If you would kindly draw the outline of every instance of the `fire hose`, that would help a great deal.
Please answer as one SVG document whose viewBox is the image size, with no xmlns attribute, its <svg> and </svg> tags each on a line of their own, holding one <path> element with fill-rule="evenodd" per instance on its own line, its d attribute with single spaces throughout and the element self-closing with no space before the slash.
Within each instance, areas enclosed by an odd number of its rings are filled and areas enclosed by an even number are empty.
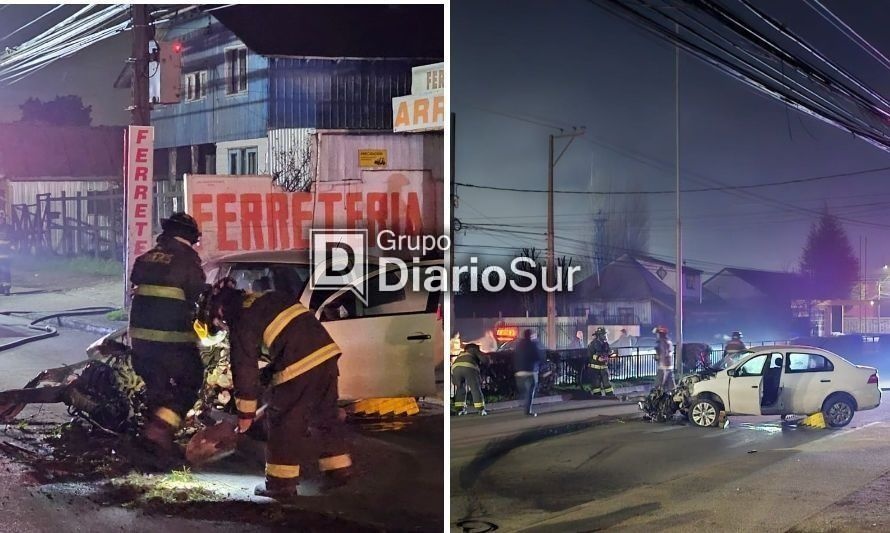
<svg viewBox="0 0 890 533">
<path fill-rule="evenodd" d="M 57 329 L 48 325 L 37 325 L 41 322 L 55 318 L 71 316 L 78 316 L 104 314 L 116 310 L 115 308 L 104 306 L 95 306 L 59 311 L 33 319 L 26 327 L 32 330 L 39 331 L 39 334 L 0 344 L 0 351 L 6 350 L 18 347 L 28 343 L 50 338 L 58 335 Z M 0 315 L 12 316 L 26 314 L 32 314 L 32 311 L 2 311 Z"/>
</svg>

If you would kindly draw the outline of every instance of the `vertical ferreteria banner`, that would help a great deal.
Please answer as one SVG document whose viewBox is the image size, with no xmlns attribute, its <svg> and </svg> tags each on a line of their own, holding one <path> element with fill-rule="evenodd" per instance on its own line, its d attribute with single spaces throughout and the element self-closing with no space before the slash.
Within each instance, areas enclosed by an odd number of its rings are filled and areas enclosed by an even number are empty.
<svg viewBox="0 0 890 533">
<path fill-rule="evenodd" d="M 129 275 L 136 257 L 152 248 L 153 179 L 153 160 L 154 128 L 150 126 L 128 126 L 125 147 L 125 213 L 124 227 L 126 238 L 125 261 L 125 294 L 124 303 L 128 308 L 129 302 L 126 293 L 129 288 Z"/>
</svg>

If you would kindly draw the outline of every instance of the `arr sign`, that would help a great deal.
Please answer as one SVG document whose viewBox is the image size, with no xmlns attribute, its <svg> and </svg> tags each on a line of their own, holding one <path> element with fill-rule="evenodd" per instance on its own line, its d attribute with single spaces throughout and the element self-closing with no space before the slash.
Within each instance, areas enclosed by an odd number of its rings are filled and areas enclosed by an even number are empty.
<svg viewBox="0 0 890 533">
<path fill-rule="evenodd" d="M 125 199 L 127 216 L 125 220 L 125 226 L 127 246 L 126 251 L 126 274 L 128 277 L 136 257 L 152 248 L 153 177 L 153 152 L 154 128 L 150 126 L 128 126 L 125 147 L 126 152 L 125 167 Z"/>
</svg>

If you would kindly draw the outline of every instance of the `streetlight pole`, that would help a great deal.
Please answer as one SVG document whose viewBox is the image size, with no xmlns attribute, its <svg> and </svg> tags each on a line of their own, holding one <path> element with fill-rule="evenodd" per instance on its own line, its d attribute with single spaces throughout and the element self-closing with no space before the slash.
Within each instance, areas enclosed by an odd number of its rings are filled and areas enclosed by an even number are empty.
<svg viewBox="0 0 890 533">
<path fill-rule="evenodd" d="M 570 133 L 549 136 L 548 181 L 547 242 L 547 251 L 546 268 L 547 278 L 552 286 L 556 277 L 555 261 L 554 210 L 554 168 L 576 137 L 583 135 L 585 131 L 583 127 Z M 556 294 L 553 290 L 547 293 L 547 349 L 556 349 Z M 569 138 L 568 143 L 554 160 L 554 149 L 555 139 Z"/>
</svg>

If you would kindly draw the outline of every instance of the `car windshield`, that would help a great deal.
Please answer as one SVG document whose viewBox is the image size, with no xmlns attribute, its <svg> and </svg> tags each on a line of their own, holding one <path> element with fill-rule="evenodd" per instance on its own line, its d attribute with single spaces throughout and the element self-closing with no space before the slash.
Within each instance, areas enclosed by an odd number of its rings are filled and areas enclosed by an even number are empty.
<svg viewBox="0 0 890 533">
<path fill-rule="evenodd" d="M 238 288 L 250 292 L 263 292 L 271 290 L 280 290 L 290 293 L 295 297 L 300 295 L 309 277 L 309 265 L 278 263 L 231 263 L 222 269 L 227 275 L 235 280 Z"/>
<path fill-rule="evenodd" d="M 744 357 L 754 352 L 748 350 L 742 350 L 744 351 L 735 352 L 730 354 L 726 356 L 720 361 L 711 368 L 718 370 L 725 370 L 733 367 L 737 365 L 743 357 Z"/>
</svg>

